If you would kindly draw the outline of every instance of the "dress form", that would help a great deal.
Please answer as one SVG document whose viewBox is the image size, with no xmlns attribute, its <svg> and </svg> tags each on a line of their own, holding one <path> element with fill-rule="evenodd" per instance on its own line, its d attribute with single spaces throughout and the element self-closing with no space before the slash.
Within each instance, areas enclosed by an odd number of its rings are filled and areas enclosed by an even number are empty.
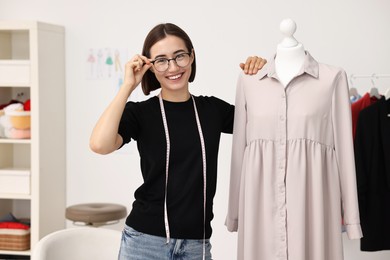
<svg viewBox="0 0 390 260">
<path fill-rule="evenodd" d="M 293 36 L 296 30 L 296 23 L 291 19 L 284 19 L 280 25 L 280 30 L 284 36 L 283 40 L 278 44 L 277 49 L 275 61 L 275 70 L 280 82 L 286 87 L 291 80 L 297 75 L 301 68 L 304 62 L 305 58 L 305 51 L 303 45 L 296 40 Z"/>
</svg>

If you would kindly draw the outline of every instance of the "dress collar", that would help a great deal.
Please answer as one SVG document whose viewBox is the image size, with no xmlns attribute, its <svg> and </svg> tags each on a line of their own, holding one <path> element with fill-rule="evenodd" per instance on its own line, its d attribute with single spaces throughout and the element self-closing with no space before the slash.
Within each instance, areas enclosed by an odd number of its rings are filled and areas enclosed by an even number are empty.
<svg viewBox="0 0 390 260">
<path fill-rule="evenodd" d="M 305 73 L 310 75 L 315 78 L 318 78 L 319 72 L 319 65 L 317 61 L 312 57 L 308 51 L 305 51 L 305 58 L 304 63 L 301 69 L 297 75 L 298 76 Z M 266 76 L 270 77 L 277 78 L 275 67 L 275 60 L 276 54 L 274 54 L 267 64 L 258 73 L 259 80 L 263 79 Z"/>
</svg>

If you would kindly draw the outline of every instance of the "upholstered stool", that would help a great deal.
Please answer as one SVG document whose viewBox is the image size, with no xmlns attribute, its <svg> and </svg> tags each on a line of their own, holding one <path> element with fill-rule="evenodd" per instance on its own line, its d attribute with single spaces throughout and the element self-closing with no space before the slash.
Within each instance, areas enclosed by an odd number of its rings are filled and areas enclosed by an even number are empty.
<svg viewBox="0 0 390 260">
<path fill-rule="evenodd" d="M 126 217 L 127 213 L 127 209 L 123 206 L 118 204 L 108 203 L 86 203 L 84 204 L 79 204 L 70 206 L 66 208 L 66 218 L 73 221 L 77 225 L 84 225 L 95 226 L 95 227 L 104 225 L 117 223 L 122 218 Z"/>
</svg>

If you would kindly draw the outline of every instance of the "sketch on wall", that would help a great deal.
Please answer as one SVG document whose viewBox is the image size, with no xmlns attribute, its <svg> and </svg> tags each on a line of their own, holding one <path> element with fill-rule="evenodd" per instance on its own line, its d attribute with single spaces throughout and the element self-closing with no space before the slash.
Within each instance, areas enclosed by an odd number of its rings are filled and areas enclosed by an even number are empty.
<svg viewBox="0 0 390 260">
<path fill-rule="evenodd" d="M 126 50 L 117 48 L 90 48 L 88 51 L 86 61 L 86 68 L 87 74 L 86 78 L 90 80 L 107 79 L 118 79 L 118 77 L 123 75 L 123 68 L 124 64 L 123 61 L 126 61 L 128 57 Z"/>
<path fill-rule="evenodd" d="M 120 88 L 123 83 L 124 71 L 124 66 L 128 59 L 129 59 L 128 50 L 119 48 L 109 48 L 89 48 L 86 52 L 85 67 L 86 79 L 90 81 L 105 81 L 104 85 L 111 88 L 116 93 Z M 159 90 L 153 91 L 146 97 L 142 91 L 142 89 L 139 85 L 133 92 L 129 98 L 129 101 L 137 102 L 146 100 L 155 95 L 159 92 Z M 132 141 L 114 153 L 118 154 L 127 154 L 136 152 L 136 147 L 135 142 Z"/>
<path fill-rule="evenodd" d="M 124 66 L 128 59 L 129 59 L 128 50 L 119 48 L 88 48 L 86 56 L 86 80 L 109 80 L 113 83 L 108 85 L 116 87 L 116 91 L 118 91 L 123 82 L 124 72 Z M 134 101 L 143 101 L 156 94 L 157 93 L 152 92 L 148 97 L 144 95 L 141 88 L 137 87 L 132 94 L 129 100 Z"/>
</svg>

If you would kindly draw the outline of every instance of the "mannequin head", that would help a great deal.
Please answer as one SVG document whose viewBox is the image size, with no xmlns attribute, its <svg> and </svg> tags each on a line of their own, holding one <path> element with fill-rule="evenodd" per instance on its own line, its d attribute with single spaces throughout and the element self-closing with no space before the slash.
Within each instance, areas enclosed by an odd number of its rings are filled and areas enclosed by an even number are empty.
<svg viewBox="0 0 390 260">
<path fill-rule="evenodd" d="M 280 47 L 289 48 L 294 47 L 298 45 L 298 42 L 293 36 L 296 30 L 296 24 L 292 19 L 288 18 L 283 20 L 282 21 L 280 25 L 280 30 L 284 37 L 281 43 L 280 42 Z"/>
</svg>

